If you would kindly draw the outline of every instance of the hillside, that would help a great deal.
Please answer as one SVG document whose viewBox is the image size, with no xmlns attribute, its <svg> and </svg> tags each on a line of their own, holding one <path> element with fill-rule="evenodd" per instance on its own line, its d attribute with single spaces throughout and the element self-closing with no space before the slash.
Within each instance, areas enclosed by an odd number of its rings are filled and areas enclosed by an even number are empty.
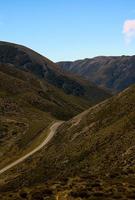
<svg viewBox="0 0 135 200">
<path fill-rule="evenodd" d="M 0 145 L 1 143 L 0 152 L 0 166 L 3 166 L 10 161 L 10 159 L 20 154 L 23 150 L 27 150 L 27 147 L 31 148 L 30 146 L 38 143 L 38 137 L 43 136 L 43 130 L 46 130 L 54 120 L 67 120 L 91 106 L 101 101 L 110 96 L 107 92 L 74 76 L 62 73 L 58 66 L 51 61 L 28 48 L 15 44 L 4 42 L 0 42 Z"/>
<path fill-rule="evenodd" d="M 101 57 L 97 57 L 90 59 L 79 60 L 72 62 L 61 62 L 57 63 L 61 68 L 74 74 L 79 75 L 93 82 L 98 86 L 105 88 L 115 93 L 116 93 L 123 90 L 132 84 L 135 83 L 135 56 L 120 56 L 114 57 L 116 56 L 111 57 L 99 56 Z"/>
<path fill-rule="evenodd" d="M 27 72 L 22 71 L 10 64 L 1 64 L 0 67 L 0 130 L 0 145 L 1 143 L 0 152 L 0 166 L 4 165 L 12 159 L 11 155 L 20 155 L 20 151 L 24 150 L 28 146 L 26 145 L 37 143 L 36 139 L 39 137 L 43 129 L 45 129 L 49 126 L 52 121 L 59 119 L 68 119 L 85 109 L 90 105 L 88 101 L 80 97 L 65 94 L 64 92 L 59 89 L 52 86 L 46 82 L 37 79 L 31 74 Z M 41 87 L 44 85 L 45 89 Z"/>
<path fill-rule="evenodd" d="M 20 195 L 25 192 L 28 197 L 32 196 L 34 200 L 45 197 L 49 199 L 57 199 L 53 197 L 58 197 L 58 199 L 68 200 L 79 199 L 97 199 L 101 196 L 101 199 L 134 199 L 135 195 L 135 170 L 134 166 L 135 160 L 134 154 L 135 154 L 134 148 L 135 140 L 134 133 L 135 135 L 135 86 L 131 86 L 131 87 L 117 95 L 87 110 L 61 125 L 58 130 L 56 135 L 49 144 L 47 149 L 44 149 L 32 157 L 30 161 L 28 160 L 22 165 L 19 166 L 19 173 L 16 168 L 1 177 L 1 183 L 4 178 L 5 184 L 1 188 L 5 195 L 5 199 L 10 194 L 13 198 L 20 193 L 15 192 L 16 188 L 21 188 Z"/>
<path fill-rule="evenodd" d="M 85 99 L 89 100 L 89 103 L 91 100 L 91 104 L 94 104 L 103 100 L 109 96 L 109 94 L 103 90 L 95 86 L 87 81 L 82 80 L 80 77 L 77 77 L 67 73 L 62 72 L 62 70 L 54 63 L 45 57 L 30 49 L 26 47 L 20 45 L 4 42 L 0 42 L 0 63 L 5 64 L 12 64 L 17 68 L 26 72 L 29 72 L 33 74 L 38 78 L 58 88 L 63 90 L 63 92 L 67 94 L 85 98 Z M 44 88 L 44 83 L 43 86 Z"/>
</svg>

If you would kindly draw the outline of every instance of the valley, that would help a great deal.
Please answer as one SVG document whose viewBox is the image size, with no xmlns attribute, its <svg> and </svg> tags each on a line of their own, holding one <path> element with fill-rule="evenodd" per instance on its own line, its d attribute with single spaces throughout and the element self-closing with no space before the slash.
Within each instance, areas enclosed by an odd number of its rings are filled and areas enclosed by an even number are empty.
<svg viewBox="0 0 135 200">
<path fill-rule="evenodd" d="M 0 42 L 0 144 L 0 199 L 3 200 L 68 200 L 106 199 L 110 200 L 117 199 L 135 199 L 135 170 L 134 166 L 135 162 L 134 156 L 135 130 L 135 84 L 122 86 L 120 90 L 108 86 L 102 83 L 97 85 L 93 74 L 91 80 L 86 80 L 72 71 L 68 72 L 63 67 L 56 64 L 32 50 L 26 47 L 12 43 Z M 111 66 L 107 65 L 108 70 L 112 70 Z M 110 72 L 107 77 L 110 81 Z"/>
<path fill-rule="evenodd" d="M 135 0 L 93 0 L 70 0 L 66 1 L 36 0 L 10 1 L 0 1 L 0 200 L 135 200 L 135 194 Z"/>
</svg>

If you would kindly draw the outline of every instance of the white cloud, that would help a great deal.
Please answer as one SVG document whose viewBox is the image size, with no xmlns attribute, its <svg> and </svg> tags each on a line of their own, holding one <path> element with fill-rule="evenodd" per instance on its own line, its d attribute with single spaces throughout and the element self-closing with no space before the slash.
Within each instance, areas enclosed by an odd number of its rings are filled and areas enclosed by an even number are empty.
<svg viewBox="0 0 135 200">
<path fill-rule="evenodd" d="M 126 44 L 130 44 L 135 37 L 135 19 L 131 19 L 133 20 L 126 20 L 124 23 L 123 28 L 123 32 L 125 39 Z"/>
</svg>

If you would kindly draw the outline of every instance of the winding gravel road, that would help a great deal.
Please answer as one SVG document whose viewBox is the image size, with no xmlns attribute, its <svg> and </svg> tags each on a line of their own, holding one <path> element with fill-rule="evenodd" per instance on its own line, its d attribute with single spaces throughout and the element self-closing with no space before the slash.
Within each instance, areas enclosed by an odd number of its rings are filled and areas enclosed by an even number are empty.
<svg viewBox="0 0 135 200">
<path fill-rule="evenodd" d="M 48 144 L 48 143 L 52 138 L 56 132 L 57 128 L 64 122 L 60 121 L 59 122 L 55 122 L 50 128 L 50 132 L 48 136 L 46 138 L 40 145 L 30 152 L 24 156 L 23 156 L 17 160 L 3 168 L 3 169 L 0 170 L 0 174 L 4 173 L 5 172 L 13 167 L 18 164 L 22 162 L 29 157 L 35 153 Z"/>
</svg>

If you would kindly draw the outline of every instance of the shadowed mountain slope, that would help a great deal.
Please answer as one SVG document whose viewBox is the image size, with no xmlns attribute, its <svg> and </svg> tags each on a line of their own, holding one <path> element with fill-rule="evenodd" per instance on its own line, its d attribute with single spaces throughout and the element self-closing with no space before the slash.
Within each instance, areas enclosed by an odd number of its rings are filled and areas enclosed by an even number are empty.
<svg viewBox="0 0 135 200">
<path fill-rule="evenodd" d="M 91 59 L 77 60 L 79 61 L 69 62 L 61 62 L 57 63 L 62 69 L 73 73 L 74 74 L 79 75 L 87 79 L 88 80 L 93 81 L 96 85 L 109 90 L 115 93 L 123 90 L 132 84 L 135 83 L 135 56 L 114 56 L 110 57 L 100 56 L 101 57 L 96 57 Z"/>
<path fill-rule="evenodd" d="M 6 63 L 15 65 L 17 68 L 27 72 L 30 72 L 40 79 L 43 80 L 52 85 L 63 90 L 66 94 L 70 94 L 75 96 L 79 96 L 87 99 L 90 101 L 98 102 L 109 96 L 109 94 L 101 89 L 100 89 L 86 81 L 85 81 L 78 77 L 78 78 L 72 75 L 67 73 L 63 73 L 61 69 L 54 63 L 48 59 L 28 48 L 20 45 L 4 42 L 0 42 L 0 63 L 2 63 L 6 64 Z"/>
</svg>

